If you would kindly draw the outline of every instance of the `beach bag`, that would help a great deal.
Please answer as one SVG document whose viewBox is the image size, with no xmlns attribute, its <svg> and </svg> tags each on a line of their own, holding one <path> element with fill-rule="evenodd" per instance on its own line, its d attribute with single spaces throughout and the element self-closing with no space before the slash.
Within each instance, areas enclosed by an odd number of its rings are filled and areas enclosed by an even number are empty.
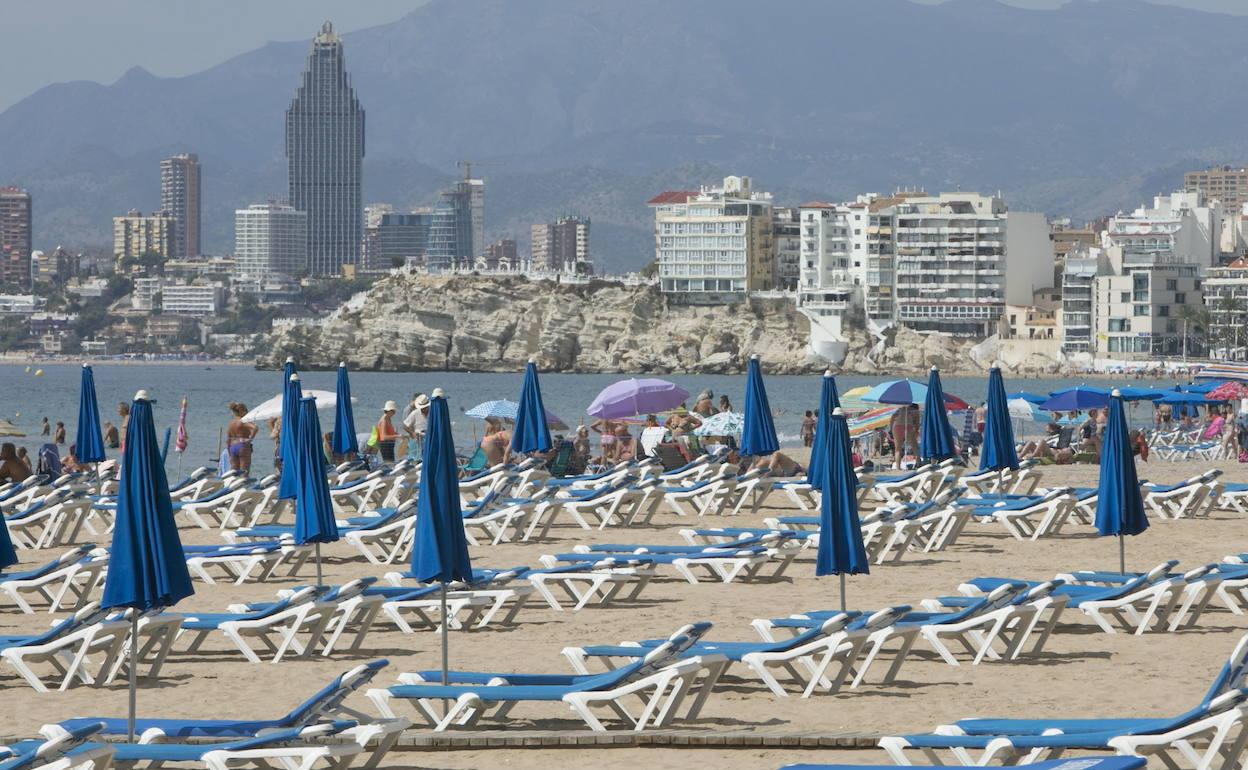
<svg viewBox="0 0 1248 770">
<path fill-rule="evenodd" d="M 376 425 L 374 425 L 371 431 L 368 439 L 365 445 L 370 448 L 376 448 L 379 442 L 379 433 Z"/>
</svg>

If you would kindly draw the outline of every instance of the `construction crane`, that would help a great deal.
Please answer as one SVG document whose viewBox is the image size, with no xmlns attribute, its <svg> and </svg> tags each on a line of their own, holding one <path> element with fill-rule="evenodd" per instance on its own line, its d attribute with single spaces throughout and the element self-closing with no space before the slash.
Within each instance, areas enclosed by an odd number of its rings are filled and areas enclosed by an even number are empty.
<svg viewBox="0 0 1248 770">
<path fill-rule="evenodd" d="M 471 160 L 461 160 L 456 163 L 457 168 L 461 168 L 464 169 L 464 180 L 468 180 L 472 178 L 472 169 L 474 166 L 487 165 L 499 165 L 503 161 L 491 161 L 488 163 L 484 163 Z"/>
</svg>

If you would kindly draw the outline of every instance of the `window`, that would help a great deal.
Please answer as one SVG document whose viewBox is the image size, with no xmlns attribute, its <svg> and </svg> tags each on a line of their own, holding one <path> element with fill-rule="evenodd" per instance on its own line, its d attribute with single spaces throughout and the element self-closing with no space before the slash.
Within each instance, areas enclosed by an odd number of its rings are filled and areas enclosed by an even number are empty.
<svg viewBox="0 0 1248 770">
<path fill-rule="evenodd" d="M 1166 287 L 1168 291 L 1173 291 L 1177 289 L 1177 280 L 1173 279 L 1167 279 L 1166 283 Z"/>
<path fill-rule="evenodd" d="M 1174 300 L 1175 304 L 1182 305 L 1187 304 L 1186 300 L 1186 296 L 1185 292 L 1177 292 L 1174 296 Z"/>
<path fill-rule="evenodd" d="M 1161 317 L 1169 317 L 1170 313 L 1170 306 L 1166 305 L 1162 305 L 1158 307 L 1158 315 Z"/>
<path fill-rule="evenodd" d="M 1138 317 L 1145 316 L 1145 317 L 1149 315 L 1149 307 L 1146 305 L 1135 305 L 1133 312 L 1134 316 Z"/>
<path fill-rule="evenodd" d="M 1120 292 L 1120 303 L 1129 303 L 1131 300 L 1131 292 Z"/>
</svg>

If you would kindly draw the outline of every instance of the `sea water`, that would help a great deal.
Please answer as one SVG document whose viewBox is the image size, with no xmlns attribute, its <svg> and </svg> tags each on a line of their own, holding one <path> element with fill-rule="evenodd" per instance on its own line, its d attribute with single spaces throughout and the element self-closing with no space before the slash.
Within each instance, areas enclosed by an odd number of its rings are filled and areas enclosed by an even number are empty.
<svg viewBox="0 0 1248 770">
<path fill-rule="evenodd" d="M 181 459 L 171 446 L 166 463 L 170 469 L 217 463 L 225 426 L 231 418 L 227 405 L 234 400 L 253 407 L 281 392 L 280 371 L 259 371 L 247 366 L 214 364 L 102 364 L 93 366 L 102 420 L 119 425 L 118 402 L 129 402 L 137 390 L 145 388 L 157 402 L 154 408 L 158 440 L 163 440 L 165 430 L 176 425 L 181 398 L 187 397 L 189 446 Z M 442 387 L 449 401 L 457 446 L 461 453 L 470 454 L 482 434 L 483 423 L 462 413 L 487 399 L 518 399 L 524 374 L 425 372 L 403 373 L 351 372 L 351 384 L 357 433 L 366 434 L 380 417 L 383 403 L 394 399 L 401 409 L 414 395 Z M 33 457 L 38 446 L 49 439 L 39 436 L 42 417 L 65 423 L 68 444 L 74 441 L 79 396 L 80 366 L 72 364 L 0 365 L 0 414 L 28 434 L 25 439 L 5 439 L 27 447 Z M 764 377 L 781 445 L 800 445 L 799 428 L 805 410 L 817 408 L 821 384 L 819 375 Z M 603 388 L 630 375 L 546 373 L 540 379 L 545 407 L 571 426 L 591 421 L 584 411 Z M 745 375 L 663 375 L 696 396 L 703 388 L 728 397 L 735 411 L 743 410 Z M 987 376 L 975 378 L 943 377 L 944 389 L 973 405 L 985 399 Z M 1077 379 L 1023 379 L 1006 377 L 1007 392 L 1022 390 L 1040 394 L 1082 383 Z M 262 472 L 272 467 L 273 446 L 263 425 L 254 452 L 254 470 Z M 335 371 L 300 372 L 303 389 L 335 390 Z M 876 383 L 888 377 L 837 376 L 839 391 Z M 1137 423 L 1151 421 L 1151 409 L 1144 405 L 1131 409 Z M 1131 386 L 1173 387 L 1174 381 L 1131 380 Z M 333 410 L 321 411 L 322 431 L 333 430 Z M 1042 426 L 1016 424 L 1025 433 L 1037 433 Z M 1099 380 L 1087 384 L 1110 388 L 1109 381 Z"/>
</svg>

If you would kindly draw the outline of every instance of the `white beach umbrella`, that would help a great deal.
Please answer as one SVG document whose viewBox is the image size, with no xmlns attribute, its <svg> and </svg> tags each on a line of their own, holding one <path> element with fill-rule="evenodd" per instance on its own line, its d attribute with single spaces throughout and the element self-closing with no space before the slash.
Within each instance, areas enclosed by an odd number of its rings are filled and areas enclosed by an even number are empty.
<svg viewBox="0 0 1248 770">
<path fill-rule="evenodd" d="M 280 418 L 282 407 L 282 394 L 278 394 L 255 407 L 242 418 L 242 422 L 255 423 L 261 423 L 273 418 Z M 336 406 L 336 394 L 331 391 L 306 389 L 302 391 L 304 397 L 315 397 L 318 411 L 333 410 Z M 355 403 L 357 399 L 353 398 L 351 403 Z"/>
</svg>

